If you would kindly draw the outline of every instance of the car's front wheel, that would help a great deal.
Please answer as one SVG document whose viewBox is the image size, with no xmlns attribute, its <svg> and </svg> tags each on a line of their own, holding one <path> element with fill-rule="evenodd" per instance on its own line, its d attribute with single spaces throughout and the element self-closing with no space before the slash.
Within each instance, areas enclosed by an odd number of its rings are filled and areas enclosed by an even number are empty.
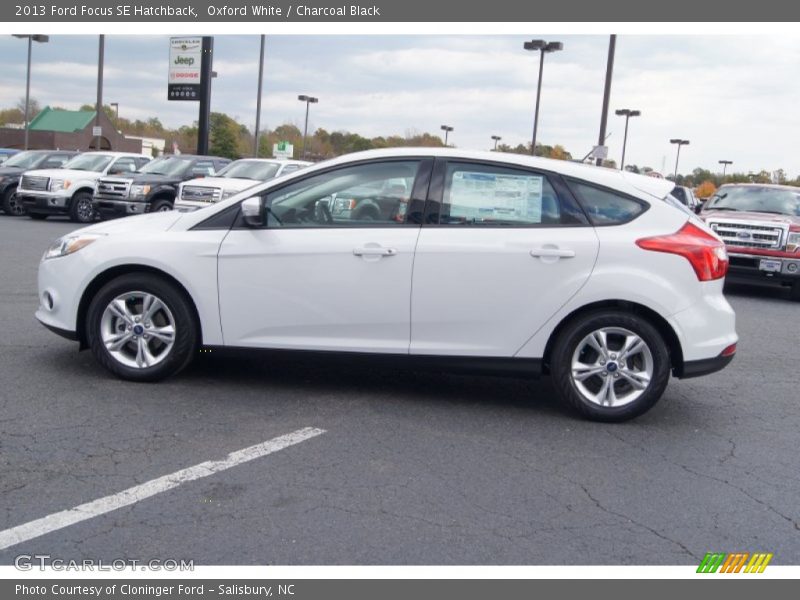
<svg viewBox="0 0 800 600">
<path fill-rule="evenodd" d="M 662 395 L 668 382 L 670 371 L 670 357 L 668 348 L 661 334 L 650 322 L 638 315 L 619 311 L 605 310 L 580 316 L 568 324 L 560 333 L 554 345 L 550 359 L 550 368 L 556 388 L 564 401 L 587 419 L 610 422 L 624 421 L 640 415 L 652 408 Z"/>
<path fill-rule="evenodd" d="M 3 203 L 2 207 L 5 213 L 11 216 L 23 216 L 26 212 L 21 200 L 17 195 L 15 189 L 9 189 L 5 194 L 3 198 Z"/>
<path fill-rule="evenodd" d="M 183 292 L 171 283 L 155 275 L 143 273 L 123 275 L 104 285 L 90 303 L 86 320 L 88 345 L 99 362 L 117 376 L 134 381 L 157 381 L 177 373 L 189 364 L 196 353 L 200 338 L 192 306 Z"/>
<path fill-rule="evenodd" d="M 82 223 L 90 223 L 94 221 L 96 216 L 92 203 L 92 197 L 91 193 L 85 192 L 78 192 L 73 196 L 69 213 L 70 221 Z"/>
</svg>

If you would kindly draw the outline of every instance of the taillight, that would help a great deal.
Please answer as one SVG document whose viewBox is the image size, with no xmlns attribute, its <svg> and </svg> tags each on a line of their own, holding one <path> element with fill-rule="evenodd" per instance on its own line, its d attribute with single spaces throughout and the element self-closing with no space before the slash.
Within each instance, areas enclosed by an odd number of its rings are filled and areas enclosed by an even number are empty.
<svg viewBox="0 0 800 600">
<path fill-rule="evenodd" d="M 709 281 L 723 278 L 727 271 L 729 263 L 724 244 L 714 237 L 692 223 L 688 221 L 679 231 L 668 235 L 645 238 L 635 241 L 638 246 L 647 250 L 675 254 L 685 257 L 693 267 L 697 276 L 700 281 Z"/>
</svg>

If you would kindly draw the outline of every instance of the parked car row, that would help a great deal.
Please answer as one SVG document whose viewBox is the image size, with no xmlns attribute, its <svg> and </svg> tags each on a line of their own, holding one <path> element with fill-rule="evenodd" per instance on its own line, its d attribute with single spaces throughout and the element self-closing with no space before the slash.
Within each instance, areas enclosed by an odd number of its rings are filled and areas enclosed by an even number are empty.
<svg viewBox="0 0 800 600">
<path fill-rule="evenodd" d="M 184 154 L 164 156 L 153 160 L 142 154 L 104 151 L 80 153 L 76 152 L 34 150 L 15 154 L 0 165 L 0 207 L 6 214 L 16 216 L 27 215 L 39 221 L 53 215 L 65 215 L 75 222 L 90 223 L 96 220 L 178 209 L 188 212 L 220 200 L 261 182 L 290 173 L 311 164 L 304 161 L 261 159 L 245 159 L 232 162 L 228 158 Z"/>
</svg>

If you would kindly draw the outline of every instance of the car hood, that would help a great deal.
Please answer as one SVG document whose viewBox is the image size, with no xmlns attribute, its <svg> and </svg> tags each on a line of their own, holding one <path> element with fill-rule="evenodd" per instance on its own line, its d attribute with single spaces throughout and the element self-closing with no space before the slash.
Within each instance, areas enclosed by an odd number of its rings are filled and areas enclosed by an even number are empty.
<svg viewBox="0 0 800 600">
<path fill-rule="evenodd" d="M 165 231 L 171 228 L 182 217 L 181 213 L 170 211 L 160 212 L 150 213 L 102 222 L 81 229 L 74 233 L 95 233 L 111 235 L 136 233 Z"/>
<path fill-rule="evenodd" d="M 148 185 L 169 184 L 174 184 L 179 183 L 184 180 L 180 177 L 168 175 L 163 175 L 148 173 L 138 173 L 126 176 L 116 176 L 116 178 L 130 181 L 134 184 L 139 185 L 150 184 Z"/>
<path fill-rule="evenodd" d="M 187 181 L 183 184 L 186 186 L 211 187 L 227 190 L 240 191 L 258 185 L 263 182 L 250 179 L 217 177 L 206 177 Z"/>
<path fill-rule="evenodd" d="M 23 171 L 23 169 L 19 167 L 4 167 L 0 166 L 0 177 L 5 176 L 15 176 L 20 175 Z"/>
<path fill-rule="evenodd" d="M 95 180 L 102 176 L 101 172 L 67 169 L 60 168 L 58 169 L 46 169 L 27 171 L 23 174 L 27 175 L 61 179 L 78 180 Z"/>
<path fill-rule="evenodd" d="M 785 224 L 800 225 L 800 217 L 789 215 L 782 215 L 771 213 L 766 213 L 751 211 L 733 211 L 708 209 L 701 212 L 701 218 L 705 220 L 709 218 L 716 218 L 729 220 L 756 221 Z"/>
</svg>

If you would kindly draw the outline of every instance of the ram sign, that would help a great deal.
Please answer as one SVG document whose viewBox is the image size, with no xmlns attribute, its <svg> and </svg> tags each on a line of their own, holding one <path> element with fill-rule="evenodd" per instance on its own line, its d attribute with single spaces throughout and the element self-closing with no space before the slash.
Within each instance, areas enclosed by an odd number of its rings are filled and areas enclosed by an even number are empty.
<svg viewBox="0 0 800 600">
<path fill-rule="evenodd" d="M 202 37 L 171 37 L 170 41 L 168 83 L 168 100 L 193 101 L 199 101 L 201 77 Z"/>
</svg>

